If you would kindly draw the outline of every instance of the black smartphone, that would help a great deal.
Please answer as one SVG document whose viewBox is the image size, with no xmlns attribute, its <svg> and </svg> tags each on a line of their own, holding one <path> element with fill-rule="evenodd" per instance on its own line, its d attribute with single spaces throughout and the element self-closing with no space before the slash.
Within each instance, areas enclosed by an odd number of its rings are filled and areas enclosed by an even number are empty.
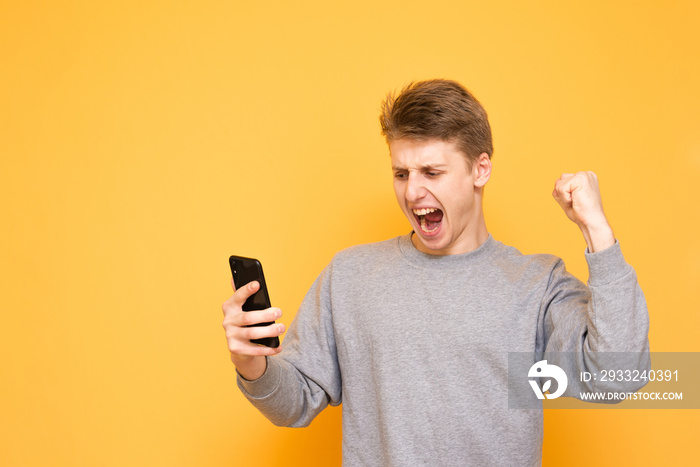
<svg viewBox="0 0 700 467">
<path fill-rule="evenodd" d="M 248 298 L 242 307 L 243 311 L 249 311 L 266 309 L 271 307 L 269 296 L 261 264 L 257 259 L 237 256 L 230 256 L 229 261 L 234 282 L 235 287 L 238 289 L 253 281 L 258 281 L 260 285 L 259 290 Z M 251 339 L 251 342 L 274 348 L 279 347 L 280 343 L 279 338 L 276 336 L 267 338 L 255 339 Z M 250 326 L 264 326 L 272 324 L 274 322 L 258 323 Z"/>
</svg>

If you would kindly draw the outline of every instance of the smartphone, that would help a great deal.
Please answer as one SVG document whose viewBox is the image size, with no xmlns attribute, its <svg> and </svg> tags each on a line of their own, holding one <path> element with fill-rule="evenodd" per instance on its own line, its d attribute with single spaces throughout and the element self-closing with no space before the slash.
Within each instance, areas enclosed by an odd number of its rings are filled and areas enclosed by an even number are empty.
<svg viewBox="0 0 700 467">
<path fill-rule="evenodd" d="M 261 264 L 257 259 L 237 256 L 230 256 L 229 261 L 234 282 L 235 287 L 238 289 L 253 281 L 258 281 L 260 285 L 259 290 L 248 298 L 242 307 L 243 311 L 249 311 L 266 309 L 271 307 L 269 296 Z M 267 338 L 255 339 L 251 339 L 251 342 L 274 348 L 279 347 L 280 343 L 279 338 L 276 336 Z M 258 323 L 250 326 L 264 326 L 272 324 L 274 322 Z"/>
</svg>

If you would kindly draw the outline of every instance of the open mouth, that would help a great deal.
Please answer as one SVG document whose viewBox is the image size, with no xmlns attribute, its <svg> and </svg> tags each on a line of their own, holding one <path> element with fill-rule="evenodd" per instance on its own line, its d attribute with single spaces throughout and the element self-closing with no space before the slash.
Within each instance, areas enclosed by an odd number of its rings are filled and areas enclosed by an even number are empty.
<svg viewBox="0 0 700 467">
<path fill-rule="evenodd" d="M 438 230 L 443 217 L 443 213 L 440 209 L 434 208 L 423 208 L 421 209 L 413 209 L 412 211 L 420 226 L 422 232 L 429 234 Z"/>
</svg>

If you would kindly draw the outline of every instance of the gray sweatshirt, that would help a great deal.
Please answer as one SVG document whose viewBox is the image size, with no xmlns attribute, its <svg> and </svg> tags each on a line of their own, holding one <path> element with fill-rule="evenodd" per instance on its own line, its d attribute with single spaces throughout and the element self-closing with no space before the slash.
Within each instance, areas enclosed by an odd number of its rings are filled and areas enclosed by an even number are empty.
<svg viewBox="0 0 700 467">
<path fill-rule="evenodd" d="M 586 254 L 590 275 L 587 287 L 566 271 L 562 260 L 550 255 L 525 255 L 489 237 L 479 248 L 466 254 L 447 256 L 426 255 L 412 246 L 410 234 L 379 243 L 355 246 L 337 254 L 311 287 L 287 333 L 281 354 L 268 360 L 266 373 L 254 382 L 238 377 L 238 385 L 248 399 L 273 423 L 284 426 L 305 427 L 325 406 L 343 404 L 343 460 L 346 465 L 540 465 L 544 423 L 541 410 L 508 409 L 508 352 L 532 352 L 533 363 L 552 351 L 587 352 L 595 351 L 648 352 L 648 312 L 633 269 L 624 260 L 618 243 L 604 251 Z"/>
</svg>

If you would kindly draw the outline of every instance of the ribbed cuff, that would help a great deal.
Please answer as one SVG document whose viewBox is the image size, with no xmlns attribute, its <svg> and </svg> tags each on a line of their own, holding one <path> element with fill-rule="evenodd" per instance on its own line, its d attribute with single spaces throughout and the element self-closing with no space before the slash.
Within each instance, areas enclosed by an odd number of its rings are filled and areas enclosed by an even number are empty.
<svg viewBox="0 0 700 467">
<path fill-rule="evenodd" d="M 588 286 L 599 286 L 613 283 L 627 275 L 632 271 L 632 267 L 625 262 L 620 246 L 619 242 L 616 238 L 615 244 L 599 252 L 591 253 L 586 249 L 585 256 L 589 270 Z"/>
<path fill-rule="evenodd" d="M 237 378 L 237 382 L 238 386 L 245 395 L 252 399 L 263 399 L 269 396 L 279 387 L 281 376 L 281 371 L 278 363 L 272 358 L 266 356 L 266 369 L 262 376 L 255 380 L 247 380 L 238 373 Z"/>
</svg>

